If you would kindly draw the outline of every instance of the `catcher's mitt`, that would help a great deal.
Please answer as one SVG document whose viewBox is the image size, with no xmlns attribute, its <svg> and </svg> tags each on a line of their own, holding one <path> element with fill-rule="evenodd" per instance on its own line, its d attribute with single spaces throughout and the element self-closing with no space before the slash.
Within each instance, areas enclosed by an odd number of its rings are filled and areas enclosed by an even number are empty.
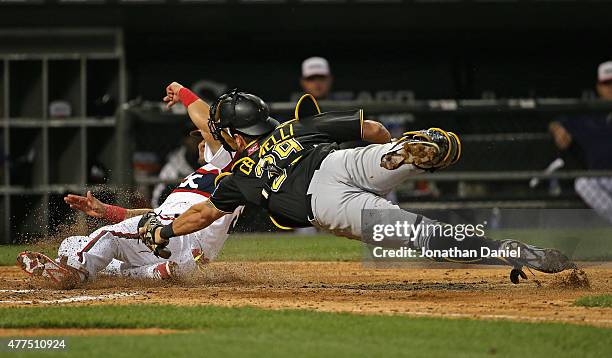
<svg viewBox="0 0 612 358">
<path fill-rule="evenodd" d="M 166 238 L 163 243 L 155 243 L 155 230 L 164 226 L 153 211 L 150 211 L 142 216 L 138 224 L 139 238 L 152 252 L 156 256 L 168 259 L 171 255 L 171 251 L 166 248 L 169 242 Z M 141 233 L 142 229 L 144 229 L 144 233 Z"/>
</svg>

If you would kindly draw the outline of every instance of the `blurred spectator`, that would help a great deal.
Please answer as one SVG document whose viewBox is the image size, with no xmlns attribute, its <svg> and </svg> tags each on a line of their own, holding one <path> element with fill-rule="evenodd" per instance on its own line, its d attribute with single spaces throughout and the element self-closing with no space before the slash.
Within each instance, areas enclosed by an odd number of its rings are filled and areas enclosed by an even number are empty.
<svg viewBox="0 0 612 358">
<path fill-rule="evenodd" d="M 167 183 L 170 181 L 179 180 L 187 176 L 196 170 L 200 165 L 198 162 L 198 145 L 201 139 L 193 136 L 186 136 L 183 140 L 182 146 L 174 150 L 168 154 L 166 163 L 162 168 L 159 174 L 159 180 L 163 182 L 156 185 L 152 195 L 152 207 L 157 208 L 176 187 L 176 183 Z"/>
<path fill-rule="evenodd" d="M 592 170 L 607 170 L 612 169 L 612 122 L 612 113 L 596 113 L 592 114 L 570 117 L 550 123 L 549 130 L 553 137 L 556 145 L 565 155 L 580 155 L 585 168 Z M 609 221 L 612 222 L 612 177 L 604 177 L 594 178 L 582 177 L 575 180 L 575 190 L 586 203 Z M 612 60 L 601 64 L 598 69 L 598 80 L 596 86 L 598 96 L 604 100 L 612 100 Z"/>
<path fill-rule="evenodd" d="M 333 77 L 331 74 L 329 63 L 325 58 L 319 57 L 310 57 L 303 61 L 302 66 L 302 75 L 300 83 L 304 93 L 308 93 L 314 96 L 317 100 L 328 99 L 332 88 L 333 81 Z"/>
</svg>

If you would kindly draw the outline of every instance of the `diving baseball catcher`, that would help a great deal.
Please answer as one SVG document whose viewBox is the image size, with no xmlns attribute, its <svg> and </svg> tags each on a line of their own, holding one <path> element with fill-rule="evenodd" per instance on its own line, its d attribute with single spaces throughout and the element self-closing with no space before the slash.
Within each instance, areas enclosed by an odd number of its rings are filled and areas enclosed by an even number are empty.
<svg viewBox="0 0 612 358">
<path fill-rule="evenodd" d="M 387 193 L 408 177 L 427 171 L 443 169 L 457 162 L 461 155 L 461 142 L 456 134 L 437 128 L 408 132 L 400 139 L 392 141 L 388 131 L 380 123 L 364 120 L 363 110 L 322 113 L 313 97 L 309 95 L 302 96 L 296 107 L 294 119 L 281 124 L 270 116 L 267 104 L 260 98 L 252 94 L 233 90 L 218 98 L 207 113 L 201 113 L 200 117 L 210 116 L 208 123 L 211 133 L 228 151 L 237 153 L 230 171 L 221 178 L 209 200 L 193 206 L 171 223 L 164 225 L 141 225 L 139 232 L 161 246 L 176 237 L 200 230 L 247 203 L 255 204 L 266 209 L 275 225 L 284 229 L 314 225 L 340 236 L 363 240 L 361 215 L 363 209 L 401 209 L 384 198 Z M 513 267 L 511 281 L 517 284 L 519 276 L 527 278 L 522 270 L 524 266 L 547 273 L 556 273 L 576 266 L 558 250 L 540 248 L 512 240 L 495 241 L 484 237 L 474 236 L 458 241 L 436 235 L 435 233 L 422 234 L 406 244 L 419 249 L 436 250 L 478 250 L 483 246 L 496 251 L 512 250 L 522 254 L 517 258 L 482 257 L 452 260 L 467 263 L 508 265 Z M 420 223 L 434 225 L 437 221 L 403 210 L 403 221 L 417 227 Z M 338 143 L 361 140 L 374 143 L 365 147 L 341 150 Z M 168 96 L 164 99 L 171 105 L 177 101 L 181 90 L 180 85 L 168 88 Z"/>
</svg>

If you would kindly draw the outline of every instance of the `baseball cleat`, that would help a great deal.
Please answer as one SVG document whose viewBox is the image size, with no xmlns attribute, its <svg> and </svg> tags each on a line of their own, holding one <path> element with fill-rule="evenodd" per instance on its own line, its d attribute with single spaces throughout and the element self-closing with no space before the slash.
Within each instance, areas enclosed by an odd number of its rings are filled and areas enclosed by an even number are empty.
<svg viewBox="0 0 612 358">
<path fill-rule="evenodd" d="M 500 248 L 506 250 L 506 249 L 520 252 L 519 258 L 506 258 L 514 267 L 510 274 L 510 279 L 515 284 L 519 282 L 519 277 L 528 278 L 522 270 L 523 266 L 545 273 L 558 273 L 568 269 L 573 269 L 577 268 L 576 264 L 572 262 L 569 258 L 558 250 L 546 248 L 540 248 L 514 240 L 503 240 Z"/>
<path fill-rule="evenodd" d="M 78 270 L 67 265 L 61 264 L 41 253 L 26 251 L 19 254 L 17 260 L 17 266 L 21 268 L 26 273 L 36 278 L 49 282 L 55 286 L 62 288 L 71 288 L 81 282 L 81 274 Z"/>
<path fill-rule="evenodd" d="M 434 143 L 418 141 L 407 141 L 401 144 L 401 148 L 393 152 L 388 153 L 383 156 L 381 160 L 381 167 L 391 170 L 393 170 L 405 164 L 411 164 L 418 167 L 426 164 L 432 161 L 439 152 L 439 147 Z"/>
<path fill-rule="evenodd" d="M 167 261 L 156 266 L 153 272 L 155 277 L 163 280 L 168 279 L 172 279 L 177 277 L 178 264 L 173 261 Z"/>
<path fill-rule="evenodd" d="M 461 143 L 457 135 L 451 132 L 447 132 L 438 128 L 429 128 L 431 129 L 404 133 L 404 136 L 398 140 L 392 151 L 382 156 L 380 165 L 386 169 L 393 170 L 405 164 L 410 164 L 420 169 L 432 171 L 447 167 L 457 162 L 461 155 Z"/>
<path fill-rule="evenodd" d="M 527 276 L 522 269 L 518 268 L 513 268 L 510 273 L 510 279 L 513 284 L 519 284 L 520 280 L 519 277 L 526 280 L 527 278 Z"/>
</svg>

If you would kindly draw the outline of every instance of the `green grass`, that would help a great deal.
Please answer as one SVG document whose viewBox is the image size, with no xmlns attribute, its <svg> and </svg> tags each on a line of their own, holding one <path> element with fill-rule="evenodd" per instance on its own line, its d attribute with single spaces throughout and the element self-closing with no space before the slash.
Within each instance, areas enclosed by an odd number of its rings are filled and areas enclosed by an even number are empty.
<svg viewBox="0 0 612 358">
<path fill-rule="evenodd" d="M 18 254 L 26 250 L 36 251 L 45 253 L 51 257 L 56 257 L 59 244 L 55 245 L 51 245 L 47 244 L 43 245 L 37 245 L 0 245 L 0 266 L 11 266 L 16 264 L 16 259 Z"/>
<path fill-rule="evenodd" d="M 23 245 L 0 245 L 0 266 L 15 265 L 17 256 L 19 253 L 29 248 L 29 246 Z"/>
<path fill-rule="evenodd" d="M 257 235 L 232 235 L 227 241 L 218 260 L 223 261 L 359 261 L 362 256 L 362 247 L 360 242 L 328 235 L 319 235 L 305 236 L 281 234 L 259 234 Z M 0 245 L 0 266 L 13 265 L 18 254 L 27 249 L 36 251 L 41 250 L 36 246 L 14 245 Z M 53 257 L 57 254 L 57 246 L 44 246 L 43 252 Z"/>
<path fill-rule="evenodd" d="M 260 234 L 256 235 L 232 235 L 221 252 L 220 260 L 229 261 L 360 261 L 363 257 L 363 246 L 359 241 L 328 235 L 319 235 L 305 236 L 281 234 Z M 591 229 L 510 229 L 491 231 L 487 233 L 492 239 L 506 239 L 511 238 L 542 247 L 557 248 L 575 260 L 582 261 L 612 260 L 612 229 L 595 228 Z"/>
<path fill-rule="evenodd" d="M 530 356 L 581 357 L 611 356 L 612 352 L 612 330 L 594 327 L 558 324 L 536 324 L 499 321 L 451 320 L 432 318 L 413 318 L 398 316 L 357 315 L 296 310 L 273 311 L 251 308 L 229 308 L 209 306 L 191 306 L 185 307 L 145 305 L 124 306 L 31 307 L 0 308 L 0 327 L 9 328 L 43 327 L 50 328 L 162 328 L 184 330 L 184 332 L 159 336 L 119 336 L 69 337 L 67 356 L 88 356 L 95 357 L 174 356 L 239 357 L 246 356 L 285 357 L 289 356 L 310 357 L 332 356 L 337 357 L 387 356 L 436 357 L 488 357 L 492 355 L 502 357 Z"/>
<path fill-rule="evenodd" d="M 605 295 L 591 296 L 585 296 L 580 298 L 576 300 L 574 304 L 577 306 L 592 307 L 612 307 L 612 295 L 604 294 Z"/>
<path fill-rule="evenodd" d="M 224 261 L 359 261 L 362 257 L 362 245 L 359 241 L 327 235 L 317 235 L 305 236 L 281 234 L 263 234 L 259 235 L 241 235 L 231 236 L 222 250 L 219 260 Z"/>
</svg>

